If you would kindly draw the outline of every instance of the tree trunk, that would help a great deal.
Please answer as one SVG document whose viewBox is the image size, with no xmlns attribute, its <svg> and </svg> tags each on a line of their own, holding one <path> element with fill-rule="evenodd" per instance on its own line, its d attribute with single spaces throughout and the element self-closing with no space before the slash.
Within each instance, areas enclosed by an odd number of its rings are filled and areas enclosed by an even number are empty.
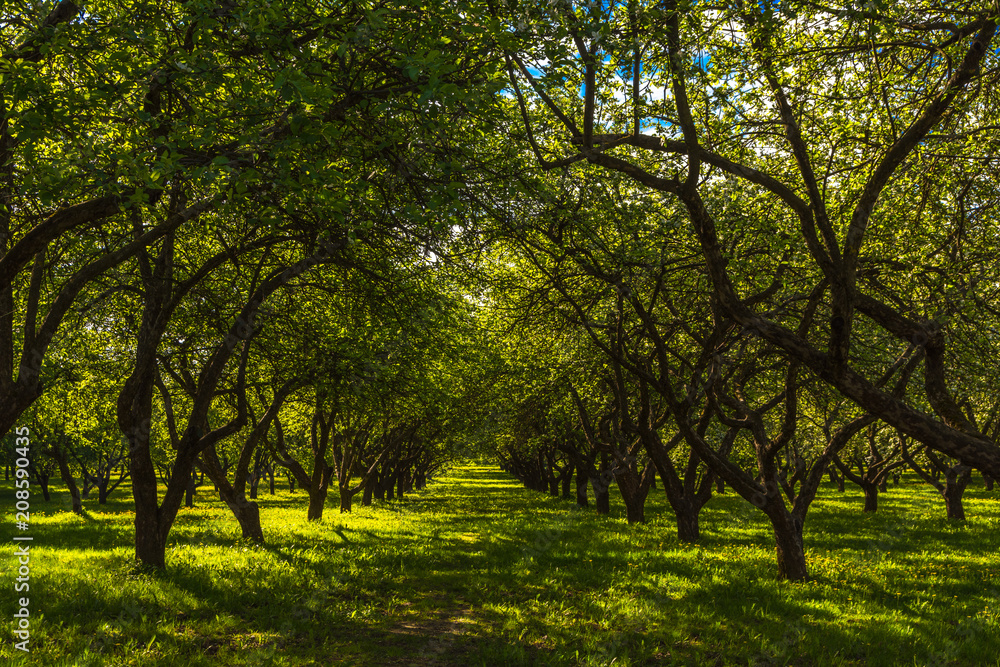
<svg viewBox="0 0 1000 667">
<path fill-rule="evenodd" d="M 644 484 L 633 464 L 629 465 L 615 476 L 616 481 L 626 507 L 626 516 L 628 524 L 644 523 L 644 506 L 648 491 L 648 482 Z"/>
<path fill-rule="evenodd" d="M 233 503 L 227 503 L 240 525 L 243 539 L 249 540 L 258 544 L 264 544 L 264 538 L 260 521 L 259 507 L 255 502 L 237 498 Z"/>
<path fill-rule="evenodd" d="M 274 496 L 276 491 L 275 486 L 275 480 L 274 463 L 272 462 L 268 469 L 269 487 L 269 491 L 270 495 Z"/>
<path fill-rule="evenodd" d="M 309 495 L 309 502 L 307 514 L 308 521 L 318 521 L 322 519 L 323 511 L 327 494 L 327 488 L 323 487 L 313 492 L 311 491 Z"/>
<path fill-rule="evenodd" d="M 71 497 L 71 504 L 72 512 L 79 515 L 83 514 L 82 502 L 80 493 L 68 465 L 68 461 L 64 450 L 54 445 L 51 449 L 52 456 L 56 461 L 59 468 L 61 477 Z"/>
<path fill-rule="evenodd" d="M 573 468 L 568 465 L 562 476 L 561 481 L 561 497 L 567 500 L 571 498 L 572 478 L 572 474 Z"/>
<path fill-rule="evenodd" d="M 592 479 L 592 485 L 594 490 L 595 500 L 595 507 L 598 515 L 606 515 L 610 513 L 610 501 L 609 486 L 599 479 Z"/>
<path fill-rule="evenodd" d="M 962 498 L 962 492 L 955 493 L 954 488 L 949 488 L 942 494 L 944 498 L 946 507 L 947 518 L 951 520 L 962 521 L 966 520 Z"/>
<path fill-rule="evenodd" d="M 675 513 L 678 532 L 678 538 L 680 542 L 693 544 L 699 542 L 700 538 L 699 515 L 699 511 L 693 507 L 688 503 L 686 507 L 679 508 L 676 506 L 673 507 Z"/>
<path fill-rule="evenodd" d="M 994 487 L 994 479 L 989 475 L 985 473 L 981 473 L 984 481 L 986 491 L 992 491 Z"/>
<path fill-rule="evenodd" d="M 51 499 L 49 485 L 49 475 L 45 475 L 37 478 L 38 483 L 42 491 L 44 501 L 48 503 Z"/>
<path fill-rule="evenodd" d="M 348 488 L 340 487 L 340 513 L 351 513 L 353 495 Z"/>
<path fill-rule="evenodd" d="M 716 493 L 720 494 L 724 494 L 726 488 L 725 481 L 720 477 L 716 476 L 715 484 L 716 486 Z"/>
<path fill-rule="evenodd" d="M 971 479 L 972 468 L 955 466 L 945 471 L 945 485 L 942 493 L 946 506 L 947 519 L 962 521 L 966 519 L 963 503 L 963 495 Z"/>
<path fill-rule="evenodd" d="M 192 470 L 185 492 L 185 506 L 191 509 L 194 505 L 194 497 L 196 490 L 195 472 Z"/>
<path fill-rule="evenodd" d="M 804 581 L 808 579 L 808 573 L 804 551 L 802 524 L 782 506 L 768 513 L 775 537 L 779 578 L 791 581 Z"/>
<path fill-rule="evenodd" d="M 144 566 L 165 569 L 166 534 L 161 535 L 156 507 L 151 507 L 137 504 L 135 508 L 135 525 L 136 529 L 135 544 L 136 558 Z"/>
<path fill-rule="evenodd" d="M 586 472 L 583 466 L 578 466 L 576 470 L 576 502 L 578 507 L 588 507 L 589 505 L 587 489 L 588 479 Z"/>
<path fill-rule="evenodd" d="M 373 489 L 373 483 L 371 479 L 370 479 L 365 482 L 362 494 L 362 499 L 361 504 L 366 507 L 372 505 Z"/>
<path fill-rule="evenodd" d="M 228 506 L 240 525 L 243 539 L 249 540 L 258 544 L 264 544 L 264 539 L 260 519 L 259 509 L 256 503 L 247 499 L 242 488 L 234 488 L 220 464 L 213 444 L 201 456 L 201 468 L 208 476 L 218 490 L 222 501 Z M 194 475 L 192 470 L 192 481 Z"/>
<path fill-rule="evenodd" d="M 865 483 L 862 487 L 865 499 L 863 512 L 876 512 L 878 508 L 878 502 L 879 488 L 874 483 Z"/>
</svg>

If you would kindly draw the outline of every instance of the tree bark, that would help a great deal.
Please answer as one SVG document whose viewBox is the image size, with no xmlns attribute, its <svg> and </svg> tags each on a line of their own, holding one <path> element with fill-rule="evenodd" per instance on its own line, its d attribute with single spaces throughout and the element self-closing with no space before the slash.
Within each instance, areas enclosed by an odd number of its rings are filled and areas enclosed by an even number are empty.
<svg viewBox="0 0 1000 667">
<path fill-rule="evenodd" d="M 340 487 L 340 513 L 350 513 L 352 508 L 352 503 L 353 495 L 349 488 Z"/>
<path fill-rule="evenodd" d="M 690 503 L 686 503 L 682 506 L 674 505 L 673 508 L 675 515 L 679 541 L 683 543 L 694 544 L 699 543 L 700 537 L 699 512 L 700 508 L 695 508 Z"/>
<path fill-rule="evenodd" d="M 576 467 L 576 502 L 578 507 L 588 507 L 589 505 L 587 489 L 588 479 L 585 468 L 581 465 Z"/>
<path fill-rule="evenodd" d="M 966 521 L 963 502 L 964 493 L 971 479 L 972 469 L 965 466 L 955 466 L 945 470 L 945 484 L 942 493 L 946 506 L 946 514 L 948 519 L 959 521 Z"/>
<path fill-rule="evenodd" d="M 234 488 L 220 464 L 214 445 L 206 448 L 201 457 L 201 467 L 217 487 L 221 498 L 230 509 L 240 525 L 243 539 L 249 540 L 258 544 L 263 544 L 264 540 L 257 503 L 247 499 L 240 489 Z"/>
<path fill-rule="evenodd" d="M 50 447 L 49 452 L 56 462 L 59 468 L 61 477 L 70 495 L 72 512 L 79 515 L 83 515 L 83 511 L 81 495 L 70 470 L 67 457 L 65 451 L 59 446 L 54 444 Z"/>
<path fill-rule="evenodd" d="M 307 519 L 310 521 L 318 521 L 322 519 L 323 511 L 327 494 L 327 488 L 323 487 L 315 492 L 309 492 L 309 501 L 307 513 Z"/>
<path fill-rule="evenodd" d="M 641 475 L 637 472 L 636 464 L 633 462 L 623 466 L 615 476 L 616 481 L 626 507 L 626 516 L 628 524 L 645 523 L 644 506 L 648 493 L 650 481 L 656 469 L 650 462 Z"/>
<path fill-rule="evenodd" d="M 608 515 L 610 512 L 610 501 L 609 486 L 599 478 L 593 478 L 591 481 L 594 491 L 595 501 L 595 508 L 598 515 Z"/>
<path fill-rule="evenodd" d="M 779 578 L 791 581 L 803 581 L 808 580 L 808 571 L 804 552 L 802 523 L 781 508 L 781 512 L 769 513 L 776 542 L 777 557 Z"/>
<path fill-rule="evenodd" d="M 877 511 L 878 507 L 878 498 L 880 490 L 877 485 L 870 483 L 864 483 L 862 487 L 865 499 L 863 511 L 866 512 L 873 513 Z"/>
<path fill-rule="evenodd" d="M 188 509 L 194 507 L 194 496 L 196 491 L 197 485 L 195 478 L 195 473 L 192 469 L 185 492 L 185 505 Z"/>
</svg>

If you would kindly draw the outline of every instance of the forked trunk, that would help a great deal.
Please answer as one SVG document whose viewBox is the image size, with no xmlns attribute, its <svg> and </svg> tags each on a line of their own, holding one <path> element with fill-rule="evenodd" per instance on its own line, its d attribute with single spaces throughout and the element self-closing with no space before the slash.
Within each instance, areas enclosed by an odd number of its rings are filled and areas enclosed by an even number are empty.
<svg viewBox="0 0 1000 667">
<path fill-rule="evenodd" d="M 648 480 L 644 481 L 640 476 L 634 466 L 628 466 L 618 474 L 615 478 L 623 499 L 626 509 L 626 516 L 628 524 L 641 523 L 645 522 L 644 511 L 645 500 L 648 494 Z"/>
</svg>

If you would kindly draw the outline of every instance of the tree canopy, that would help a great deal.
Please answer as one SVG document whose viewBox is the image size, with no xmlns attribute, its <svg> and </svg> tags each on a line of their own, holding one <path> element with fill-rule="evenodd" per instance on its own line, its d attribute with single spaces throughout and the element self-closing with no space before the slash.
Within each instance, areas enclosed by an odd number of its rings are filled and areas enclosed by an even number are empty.
<svg viewBox="0 0 1000 667">
<path fill-rule="evenodd" d="M 898 466 L 1000 477 L 1000 406 L 995 393 L 1000 320 L 997 205 L 998 87 L 997 7 L 989 2 L 645 2 L 347 2 L 9 2 L 0 13 L 0 421 L 4 433 L 27 419 L 49 434 L 64 478 L 93 479 L 105 491 L 114 473 L 129 477 L 136 504 L 136 556 L 162 568 L 167 534 L 197 471 L 210 475 L 250 538 L 264 540 L 245 484 L 252 468 L 280 465 L 310 494 L 310 518 L 320 518 L 328 489 L 337 486 L 342 507 L 405 493 L 451 459 L 472 453 L 491 457 L 542 490 L 592 483 L 600 506 L 614 482 L 638 523 L 646 495 L 660 478 L 685 540 L 698 540 L 697 516 L 716 486 L 728 485 L 772 520 L 783 577 L 806 578 L 802 525 L 823 473 L 838 469 L 874 489 Z"/>
</svg>

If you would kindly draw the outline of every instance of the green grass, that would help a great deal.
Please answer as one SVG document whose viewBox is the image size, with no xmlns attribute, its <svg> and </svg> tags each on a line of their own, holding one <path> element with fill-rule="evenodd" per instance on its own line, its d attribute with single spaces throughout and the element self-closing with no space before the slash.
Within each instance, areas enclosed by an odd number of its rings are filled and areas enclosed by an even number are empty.
<svg viewBox="0 0 1000 667">
<path fill-rule="evenodd" d="M 967 491 L 967 525 L 944 520 L 943 500 L 911 480 L 883 495 L 877 515 L 863 516 L 861 493 L 824 488 L 807 521 L 805 537 L 813 580 L 802 585 L 777 582 L 771 536 L 761 513 L 731 494 L 715 498 L 702 514 L 703 545 L 680 546 L 661 489 L 652 490 L 645 525 L 628 527 L 619 504 L 607 518 L 528 490 L 492 468 L 466 465 L 403 501 L 339 514 L 333 497 L 320 524 L 307 523 L 305 493 L 260 497 L 267 547 L 244 545 L 229 512 L 203 488 L 194 510 L 182 510 L 171 536 L 166 573 L 138 573 L 131 557 L 132 529 L 128 490 L 119 490 L 104 508 L 90 501 L 86 519 L 69 514 L 66 495 L 57 491 L 48 505 L 32 496 L 31 655 L 25 656 L 4 639 L 0 662 L 47 665 L 592 665 L 1000 665 L 1000 495 L 975 487 Z M 12 546 L 1 560 L 8 620 L 14 607 Z M 0 486 L 8 544 L 13 530 L 13 495 L 10 482 Z"/>
</svg>

